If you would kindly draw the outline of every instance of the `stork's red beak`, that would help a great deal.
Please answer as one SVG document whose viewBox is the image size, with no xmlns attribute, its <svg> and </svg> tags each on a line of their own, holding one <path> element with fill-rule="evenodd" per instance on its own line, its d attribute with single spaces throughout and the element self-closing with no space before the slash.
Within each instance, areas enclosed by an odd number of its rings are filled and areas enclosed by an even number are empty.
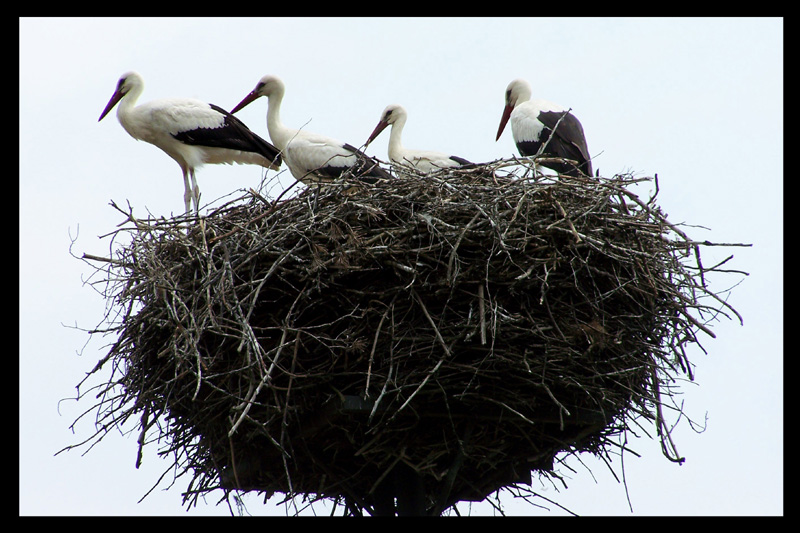
<svg viewBox="0 0 800 533">
<path fill-rule="evenodd" d="M 504 109 L 497 134 L 496 141 L 498 140 L 504 130 L 505 126 L 509 119 L 512 111 L 513 111 L 514 107 L 508 104 Z"/>
<path fill-rule="evenodd" d="M 247 95 L 239 104 L 232 109 L 231 113 L 233 114 L 245 107 L 259 97 L 259 94 L 254 90 Z"/>
<path fill-rule="evenodd" d="M 384 121 L 380 121 L 377 125 L 372 133 L 368 139 L 365 146 L 369 145 L 388 125 L 388 122 Z"/>
<path fill-rule="evenodd" d="M 113 95 L 109 101 L 107 105 L 99 117 L 98 122 L 100 121 L 108 114 L 124 95 L 123 91 L 117 90 Z"/>
</svg>

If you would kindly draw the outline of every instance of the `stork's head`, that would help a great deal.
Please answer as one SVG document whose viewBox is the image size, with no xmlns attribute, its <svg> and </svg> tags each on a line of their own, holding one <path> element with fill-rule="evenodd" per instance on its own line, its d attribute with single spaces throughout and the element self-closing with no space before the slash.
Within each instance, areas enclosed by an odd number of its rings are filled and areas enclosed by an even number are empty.
<svg viewBox="0 0 800 533">
<path fill-rule="evenodd" d="M 516 106 L 531 99 L 531 89 L 529 84 L 525 80 L 519 79 L 514 79 L 507 87 L 505 94 L 505 106 L 497 134 L 496 140 L 498 140 L 502 133 L 506 124 L 510 117 L 511 113 Z"/>
<path fill-rule="evenodd" d="M 281 79 L 272 75 L 264 75 L 259 81 L 256 86 L 231 112 L 235 113 L 249 104 L 261 96 L 270 97 L 274 96 L 278 97 L 282 97 L 284 93 L 285 87 Z"/>
<path fill-rule="evenodd" d="M 388 126 L 397 123 L 405 123 L 407 115 L 406 110 L 401 105 L 393 104 L 386 107 L 382 113 L 381 118 L 366 143 L 368 145 Z"/>
<path fill-rule="evenodd" d="M 133 89 L 136 88 L 140 90 L 143 86 L 143 79 L 137 72 L 131 71 L 122 75 L 118 81 L 116 89 L 110 100 L 97 121 L 101 121 L 121 99 Z"/>
</svg>

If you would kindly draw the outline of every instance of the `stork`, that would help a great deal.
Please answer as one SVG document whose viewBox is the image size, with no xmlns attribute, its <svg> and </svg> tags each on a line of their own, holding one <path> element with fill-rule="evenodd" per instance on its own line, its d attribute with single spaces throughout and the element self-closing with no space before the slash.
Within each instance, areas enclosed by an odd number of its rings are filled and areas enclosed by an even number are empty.
<svg viewBox="0 0 800 533">
<path fill-rule="evenodd" d="M 526 156 L 537 155 L 542 145 L 546 145 L 542 155 L 573 160 L 577 162 L 577 166 L 568 163 L 548 162 L 541 165 L 563 174 L 577 176 L 581 173 L 593 176 L 592 166 L 582 125 L 572 113 L 558 105 L 541 99 L 531 99 L 531 86 L 525 81 L 517 78 L 508 85 L 505 95 L 505 106 L 497 134 L 496 141 L 500 137 L 510 117 L 513 138 L 521 155 Z"/>
<path fill-rule="evenodd" d="M 237 118 L 220 107 L 194 99 L 160 99 L 151 101 L 135 107 L 135 103 L 143 91 L 144 83 L 142 78 L 137 72 L 127 72 L 119 79 L 116 90 L 97 121 L 102 120 L 118 102 L 117 117 L 122 126 L 133 138 L 151 143 L 161 149 L 178 163 L 182 170 L 185 188 L 184 199 L 186 214 L 190 213 L 192 200 L 198 214 L 200 193 L 195 176 L 195 170 L 206 163 L 213 164 L 227 163 L 254 164 L 277 171 L 281 162 L 279 151 L 269 143 L 255 134 Z"/>
<path fill-rule="evenodd" d="M 307 184 L 329 183 L 348 173 L 365 181 L 372 181 L 376 178 L 392 178 L 390 174 L 380 167 L 377 161 L 351 145 L 322 135 L 286 127 L 280 120 L 280 107 L 286 90 L 281 78 L 265 74 L 255 87 L 231 112 L 237 112 L 263 95 L 268 98 L 267 126 L 271 140 L 283 155 L 284 159 L 292 174 L 296 179 Z"/>
<path fill-rule="evenodd" d="M 366 143 L 367 147 L 386 127 L 391 125 L 391 129 L 388 150 L 389 159 L 397 165 L 410 166 L 423 173 L 430 173 L 442 168 L 457 167 L 474 164 L 463 158 L 436 151 L 416 150 L 408 149 L 403 147 L 401 138 L 403 129 L 407 119 L 407 113 L 404 107 L 400 105 L 394 104 L 386 107 L 382 113 L 379 121 Z"/>
</svg>

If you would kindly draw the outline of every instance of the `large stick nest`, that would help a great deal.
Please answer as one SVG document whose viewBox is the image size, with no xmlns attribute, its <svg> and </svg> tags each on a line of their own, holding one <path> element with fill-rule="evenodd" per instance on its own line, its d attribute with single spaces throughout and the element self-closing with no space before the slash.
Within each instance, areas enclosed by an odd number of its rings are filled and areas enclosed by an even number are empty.
<svg viewBox="0 0 800 533">
<path fill-rule="evenodd" d="M 639 178 L 547 178 L 516 161 L 500 162 L 423 178 L 405 177 L 365 186 L 310 188 L 292 198 L 269 201 L 254 191 L 209 213 L 200 223 L 183 219 L 129 219 L 114 235 L 131 236 L 104 265 L 106 296 L 115 312 L 110 329 L 119 336 L 96 370 L 110 362 L 114 371 L 97 404 L 99 434 L 134 417 L 142 446 L 157 439 L 180 473 L 192 473 L 186 502 L 212 490 L 299 494 L 347 502 L 347 513 L 374 512 L 380 485 L 399 464 L 422 479 L 427 514 L 439 514 L 459 501 L 482 499 L 501 488 L 531 482 L 531 473 L 551 473 L 560 451 L 603 454 L 631 419 L 655 423 L 663 443 L 669 444 L 660 409 L 675 377 L 692 374 L 685 350 L 701 329 L 710 335 L 704 315 L 731 309 L 707 288 L 697 244 L 667 220 L 653 200 L 644 201 L 628 190 Z"/>
</svg>

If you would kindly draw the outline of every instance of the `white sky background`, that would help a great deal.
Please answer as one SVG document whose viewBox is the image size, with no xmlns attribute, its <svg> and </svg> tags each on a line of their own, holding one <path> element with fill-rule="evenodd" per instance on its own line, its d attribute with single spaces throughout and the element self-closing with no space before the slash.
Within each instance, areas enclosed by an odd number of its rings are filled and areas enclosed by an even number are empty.
<svg viewBox="0 0 800 533">
<path fill-rule="evenodd" d="M 358 146 L 364 143 L 387 103 L 402 103 L 410 113 L 403 140 L 406 147 L 447 151 L 478 162 L 516 155 L 510 129 L 495 143 L 506 85 L 517 76 L 529 80 L 535 95 L 571 108 L 583 123 L 595 166 L 605 176 L 627 171 L 660 177 L 659 203 L 673 221 L 700 226 L 686 229 L 698 241 L 753 243 L 753 248 L 704 248 L 706 266 L 735 254 L 728 266 L 751 274 L 731 292 L 729 302 L 744 316 L 744 326 L 725 318 L 710 325 L 718 338 L 700 337 L 707 354 L 695 347 L 688 356 L 695 365 L 695 383 L 682 385 L 687 413 L 701 424 L 708 416 L 706 432 L 695 432 L 683 421 L 673 435 L 685 462 L 681 467 L 665 459 L 656 440 L 631 438 L 629 445 L 643 457 L 624 456 L 625 484 L 615 481 L 604 464 L 586 455 L 568 462 L 575 472 L 562 468 L 570 488 L 558 491 L 535 480 L 532 489 L 581 515 L 782 515 L 783 509 L 783 25 L 782 19 L 371 19 L 36 19 L 20 19 L 20 311 L 19 512 L 23 515 L 230 515 L 216 493 L 188 512 L 180 503 L 188 478 L 181 478 L 167 490 L 171 476 L 138 504 L 169 464 L 150 451 L 136 471 L 137 435 L 112 434 L 86 454 L 57 451 L 92 434 L 91 416 L 72 434 L 68 426 L 92 401 L 58 401 L 75 395 L 75 386 L 106 352 L 113 338 L 90 340 L 83 330 L 95 327 L 104 315 L 105 301 L 84 281 L 93 269 L 68 253 L 73 235 L 75 254 L 109 255 L 109 240 L 98 237 L 113 231 L 123 218 L 108 203 L 131 204 L 137 216 L 181 214 L 183 187 L 179 166 L 159 149 L 128 137 L 113 114 L 97 122 L 123 71 L 138 70 L 147 83 L 140 102 L 163 97 L 197 97 L 230 110 L 266 74 L 279 75 L 287 86 L 281 114 L 284 124 L 326 134 Z M 261 183 L 260 166 L 203 167 L 197 175 L 205 203 Z M 237 114 L 250 128 L 268 140 L 265 98 Z M 508 515 L 564 515 L 554 504 L 544 509 L 504 496 L 503 509 Z M 281 515 L 294 512 L 277 502 L 245 497 L 248 514 Z M 387 161 L 388 129 L 367 151 Z M 460 505 L 461 514 L 493 515 L 491 505 Z M 712 288 L 722 292 L 740 277 L 712 277 Z M 303 513 L 328 514 L 324 504 Z"/>
</svg>

